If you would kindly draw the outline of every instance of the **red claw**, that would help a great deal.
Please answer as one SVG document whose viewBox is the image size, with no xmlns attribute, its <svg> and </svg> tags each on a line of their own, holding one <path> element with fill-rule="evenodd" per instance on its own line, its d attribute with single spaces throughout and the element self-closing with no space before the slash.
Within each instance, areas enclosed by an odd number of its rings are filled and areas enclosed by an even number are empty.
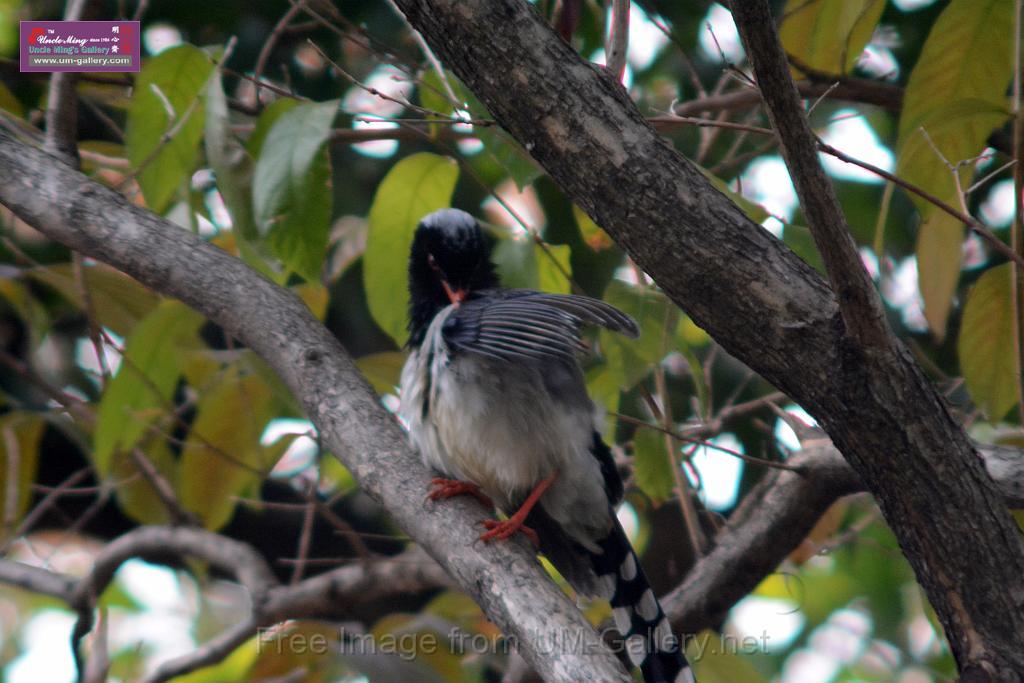
<svg viewBox="0 0 1024 683">
<path fill-rule="evenodd" d="M 531 527 L 527 526 L 520 520 L 513 518 L 507 520 L 501 521 L 490 519 L 484 520 L 480 523 L 488 530 L 478 538 L 485 542 L 489 542 L 493 540 L 504 540 L 512 536 L 517 532 L 521 532 L 529 538 L 535 548 L 539 549 L 540 545 L 538 534 Z"/>
<path fill-rule="evenodd" d="M 431 480 L 432 488 L 426 498 L 432 501 L 444 500 L 461 495 L 472 495 L 486 507 L 490 508 L 494 507 L 493 501 L 481 491 L 477 485 L 471 482 L 442 478 L 435 478 Z"/>
</svg>

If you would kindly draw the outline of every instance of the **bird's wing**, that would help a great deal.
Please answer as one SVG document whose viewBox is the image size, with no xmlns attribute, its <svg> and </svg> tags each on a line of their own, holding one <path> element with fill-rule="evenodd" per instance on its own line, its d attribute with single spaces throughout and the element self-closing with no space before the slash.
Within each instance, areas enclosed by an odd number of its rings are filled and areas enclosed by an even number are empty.
<svg viewBox="0 0 1024 683">
<path fill-rule="evenodd" d="M 634 337 L 638 336 L 638 327 L 633 319 L 607 303 L 590 297 L 545 293 L 521 289 L 489 291 L 464 302 L 446 318 L 442 332 L 449 347 L 456 351 L 464 351 L 507 361 L 518 359 L 539 360 L 559 359 L 574 362 L 577 353 L 587 350 L 581 338 L 581 329 L 586 325 L 596 325 Z"/>
</svg>

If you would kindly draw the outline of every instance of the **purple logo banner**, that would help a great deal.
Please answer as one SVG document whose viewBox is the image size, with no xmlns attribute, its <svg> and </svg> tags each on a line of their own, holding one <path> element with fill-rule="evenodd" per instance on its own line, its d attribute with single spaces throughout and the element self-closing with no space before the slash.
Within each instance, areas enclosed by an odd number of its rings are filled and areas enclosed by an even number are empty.
<svg viewBox="0 0 1024 683">
<path fill-rule="evenodd" d="M 21 21 L 20 26 L 20 72 L 139 72 L 141 65 L 141 44 L 140 21 Z"/>
</svg>

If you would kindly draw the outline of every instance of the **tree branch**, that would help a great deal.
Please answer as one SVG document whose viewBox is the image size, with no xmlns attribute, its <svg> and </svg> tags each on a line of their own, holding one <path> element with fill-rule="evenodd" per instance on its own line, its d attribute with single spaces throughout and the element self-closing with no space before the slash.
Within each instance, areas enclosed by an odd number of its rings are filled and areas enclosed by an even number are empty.
<svg viewBox="0 0 1024 683">
<path fill-rule="evenodd" d="M 79 640 L 90 630 L 96 601 L 113 579 L 119 567 L 128 559 L 139 557 L 180 564 L 189 558 L 197 558 L 232 574 L 247 589 L 252 603 L 249 616 L 189 653 L 162 664 L 146 679 L 146 683 L 158 683 L 220 661 L 264 626 L 294 618 L 330 616 L 343 613 L 353 606 L 397 595 L 409 595 L 451 586 L 452 582 L 441 567 L 416 546 L 394 557 L 385 557 L 337 569 L 286 587 L 279 583 L 262 557 L 249 545 L 208 531 L 177 527 L 148 526 L 138 528 L 116 539 L 101 550 L 87 575 L 78 580 L 40 567 L 0 559 L 0 582 L 60 599 L 77 611 L 80 617 L 73 631 L 75 652 Z M 85 667 L 79 661 L 79 672 L 96 667 Z M 101 660 L 107 653 L 97 653 Z"/>
<path fill-rule="evenodd" d="M 401 527 L 436 559 L 504 632 L 517 639 L 527 660 L 543 677 L 568 679 L 585 671 L 597 680 L 626 680 L 625 672 L 577 608 L 548 577 L 524 542 L 483 545 L 474 542 L 480 531 L 473 525 L 487 513 L 474 502 L 454 500 L 424 509 L 422 501 L 431 475 L 408 447 L 405 436 L 335 338 L 312 315 L 298 297 L 264 279 L 231 255 L 139 207 L 74 171 L 53 165 L 48 155 L 19 143 L 4 131 L 0 133 L 0 201 L 25 221 L 51 238 L 120 269 L 159 292 L 182 299 L 259 353 L 277 372 L 302 403 L 320 433 L 326 449 L 339 456 L 367 493 L 382 504 Z M 581 634 L 579 649 L 551 652 L 550 644 L 567 632 Z"/>
<path fill-rule="evenodd" d="M 77 137 L 78 102 L 76 88 L 78 74 L 73 72 L 56 72 L 51 75 L 48 87 L 47 107 L 45 115 L 46 131 L 44 149 L 76 169 L 79 165 Z M 68 0 L 64 16 L 64 21 L 75 21 L 84 19 L 92 0 Z"/>
<path fill-rule="evenodd" d="M 874 494 L 943 625 L 962 675 L 1009 680 L 1024 674 L 1024 621 L 1020 608 L 1024 598 L 1024 584 L 1006 575 L 1007 564 L 1024 569 L 1024 548 L 1015 525 L 985 474 L 964 431 L 955 424 L 936 392 L 889 329 L 881 300 L 862 264 L 832 186 L 818 160 L 816 140 L 793 82 L 767 0 L 738 0 L 732 3 L 734 19 L 754 67 L 760 91 L 781 142 L 783 155 L 839 305 L 848 341 L 845 350 L 867 369 L 866 382 L 854 390 L 875 394 L 886 402 L 913 401 L 933 409 L 892 410 L 910 447 L 901 455 L 903 472 L 893 471 L 890 452 L 857 448 L 847 416 L 823 413 L 820 420 Z M 1002 601 L 994 594 L 1022 590 L 1003 607 L 1015 611 L 1010 624 L 992 618 L 991 610 Z M 951 467 L 973 481 L 969 487 L 942 481 L 942 472 Z M 956 553 L 950 553 L 949 534 L 975 537 Z M 988 532 L 982 536 L 976 533 L 976 524 L 983 524 Z M 927 504 L 936 494 L 944 505 Z M 1015 588 L 1002 584 L 998 577 L 1006 577 Z M 962 515 L 973 521 L 965 524 Z"/>
<path fill-rule="evenodd" d="M 715 538 L 712 550 L 694 565 L 680 584 L 660 600 L 674 627 L 691 634 L 719 627 L 731 608 L 754 589 L 798 548 L 824 513 L 842 496 L 865 491 L 863 483 L 822 430 L 816 428 L 801 436 L 802 449 L 786 462 L 800 467 L 799 471 L 769 470 L 745 497 Z M 1009 508 L 1024 507 L 1024 451 L 1018 448 L 978 444 L 985 467 Z"/>
<path fill-rule="evenodd" d="M 583 60 L 522 0 L 398 0 L 398 4 L 440 57 L 480 99 L 500 125 L 522 144 L 577 205 L 586 210 L 696 323 L 710 333 L 726 350 L 785 392 L 817 418 L 874 495 L 946 629 L 959 663 L 1024 673 L 1024 544 L 962 429 L 906 350 L 888 334 L 879 308 L 854 276 L 838 278 L 835 295 L 813 270 L 712 187 L 696 168 L 658 137 L 616 81 Z M 833 201 L 806 197 L 805 210 L 830 223 L 829 263 L 859 268 Z M 787 100 L 799 103 L 786 73 Z M 734 5 L 747 8 L 753 0 L 735 0 Z M 758 17 L 770 30 L 772 18 Z"/>
</svg>

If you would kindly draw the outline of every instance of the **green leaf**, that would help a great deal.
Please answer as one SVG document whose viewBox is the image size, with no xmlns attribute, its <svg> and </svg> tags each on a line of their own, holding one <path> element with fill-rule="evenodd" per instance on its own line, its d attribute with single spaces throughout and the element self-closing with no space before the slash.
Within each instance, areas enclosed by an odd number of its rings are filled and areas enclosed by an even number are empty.
<svg viewBox="0 0 1024 683">
<path fill-rule="evenodd" d="M 640 327 L 640 338 L 635 340 L 606 330 L 600 332 L 601 347 L 612 371 L 618 379 L 620 388 L 627 391 L 648 374 L 651 368 L 662 360 L 673 347 L 680 312 L 662 293 L 613 280 L 605 291 L 605 301 L 633 317 Z"/>
<path fill-rule="evenodd" d="M 919 230 L 916 248 L 919 287 L 924 303 L 924 313 L 930 329 L 939 340 L 944 339 L 948 317 L 959 280 L 961 265 L 961 250 L 965 229 L 962 222 L 942 211 L 929 211 L 927 219 L 923 222 Z"/>
<path fill-rule="evenodd" d="M 417 89 L 417 96 L 422 107 L 444 117 L 451 115 L 455 109 L 448 95 L 447 90 L 438 73 L 435 69 L 427 68 L 423 74 Z M 446 73 L 448 83 L 458 98 L 463 86 L 452 74 Z"/>
<path fill-rule="evenodd" d="M 13 411 L 0 416 L 0 497 L 0 537 L 6 538 L 7 534 L 13 530 L 24 515 L 33 496 L 31 486 L 36 476 L 39 457 L 39 447 L 45 425 L 43 414 L 20 411 Z M 16 484 L 13 491 L 16 499 L 13 503 L 7 500 L 9 476 L 15 472 Z M 7 518 L 8 511 L 14 514 L 11 518 Z"/>
<path fill-rule="evenodd" d="M 151 312 L 159 302 L 158 297 L 133 279 L 104 265 L 84 266 L 84 279 L 91 296 L 92 307 L 99 324 L 109 328 L 122 337 L 128 335 L 139 321 Z M 52 287 L 80 309 L 84 308 L 82 293 L 74 276 L 71 265 L 65 263 L 36 268 L 27 272 L 31 277 Z"/>
<path fill-rule="evenodd" d="M 786 224 L 783 231 L 783 241 L 793 251 L 822 275 L 827 275 L 820 253 L 808 228 L 802 225 Z"/>
<path fill-rule="evenodd" d="M 760 224 L 771 216 L 762 206 L 745 197 L 741 194 L 730 189 L 728 185 L 722 180 L 702 167 L 697 165 L 697 168 L 712 185 L 735 204 L 754 222 Z"/>
<path fill-rule="evenodd" d="M 407 278 L 407 261 L 415 228 L 420 220 L 430 212 L 449 206 L 458 176 L 458 166 L 453 159 L 428 153 L 418 153 L 400 160 L 387 174 L 378 188 L 369 215 L 369 229 L 363 269 L 364 282 L 369 308 L 378 325 L 401 347 L 407 338 L 406 322 L 408 305 Z"/>
<path fill-rule="evenodd" d="M 148 427 L 165 414 L 181 371 L 181 351 L 191 337 L 195 335 L 203 321 L 203 317 L 177 301 L 164 301 L 132 331 L 125 344 L 125 353 L 118 371 L 106 386 L 99 407 L 94 435 L 93 462 L 98 474 L 105 477 L 111 473 L 115 451 L 133 447 L 146 432 Z"/>
<path fill-rule="evenodd" d="M 181 45 L 170 49 L 149 60 L 136 80 L 135 93 L 128 114 L 125 137 L 129 159 L 136 170 L 145 163 L 137 178 L 149 209 L 162 214 L 180 185 L 189 179 L 194 168 L 198 146 L 203 133 L 204 106 L 200 98 L 213 66 L 207 54 L 192 45 Z M 163 139 L 187 114 L 187 119 L 169 141 Z M 153 88 L 163 94 L 173 111 L 173 117 L 169 116 L 166 104 Z"/>
<path fill-rule="evenodd" d="M 33 295 L 32 289 L 28 283 L 22 282 L 17 275 L 10 277 L 0 277 L 0 297 L 21 319 L 31 338 L 33 347 L 41 343 L 51 326 L 51 318 L 46 306 Z"/>
<path fill-rule="evenodd" d="M 1012 76 L 1013 64 L 1012 41 L 1013 3 L 1006 0 L 952 0 L 935 22 L 909 78 L 904 96 L 899 127 L 901 146 L 911 134 L 930 119 L 935 123 L 935 112 L 951 104 L 971 99 L 979 100 L 995 107 L 1004 107 L 1006 90 Z"/>
<path fill-rule="evenodd" d="M 885 0 L 787 0 L 780 29 L 780 36 L 785 50 L 811 68 L 831 74 L 842 74 L 850 72 L 870 39 L 885 7 Z"/>
<path fill-rule="evenodd" d="M 541 291 L 566 294 L 571 293 L 571 267 L 570 263 L 571 249 L 568 245 L 539 244 L 534 242 L 533 246 L 534 256 L 537 264 L 538 282 L 538 287 Z"/>
<path fill-rule="evenodd" d="M 231 133 L 227 101 L 219 74 L 209 80 L 206 91 L 205 148 L 207 158 L 215 174 L 218 189 L 231 217 L 233 231 L 246 240 L 253 240 L 258 238 L 252 204 L 253 160 L 246 149 Z"/>
<path fill-rule="evenodd" d="M 196 417 L 183 449 L 179 466 L 180 499 L 183 506 L 197 515 L 207 529 L 217 530 L 230 520 L 236 503 L 234 497 L 243 494 L 259 483 L 262 472 L 274 464 L 265 461 L 265 450 L 260 443 L 260 437 L 267 421 L 271 416 L 272 394 L 268 385 L 256 374 L 242 375 L 237 364 L 226 373 L 224 379 L 199 399 Z"/>
<path fill-rule="evenodd" d="M 981 152 L 991 131 L 1000 126 L 1008 119 L 1009 113 L 1003 106 L 989 103 L 979 99 L 966 99 L 939 104 L 922 119 L 920 125 L 901 134 L 898 146 L 897 175 L 954 206 L 958 206 L 956 181 L 951 170 L 942 159 L 952 164 L 972 158 Z M 920 210 L 925 213 L 935 210 L 932 204 L 916 195 L 910 196 Z M 969 164 L 960 169 L 962 187 L 966 187 L 973 166 Z M 922 127 L 927 135 L 921 132 Z"/>
<path fill-rule="evenodd" d="M 653 502 L 659 503 L 669 498 L 673 493 L 675 482 L 672 469 L 676 458 L 670 458 L 666 451 L 666 436 L 657 430 L 642 427 L 637 430 L 634 439 L 634 472 L 637 485 Z"/>
<path fill-rule="evenodd" d="M 1014 328 L 1014 315 L 1011 264 L 1007 263 L 988 270 L 979 279 L 968 295 L 964 310 L 958 342 L 958 353 L 962 372 L 972 398 L 992 422 L 997 422 L 1020 400 Z"/>
<path fill-rule="evenodd" d="M 571 248 L 567 245 L 538 244 L 533 238 L 527 235 L 520 234 L 502 240 L 496 245 L 492 255 L 499 276 L 503 284 L 508 287 L 534 289 L 556 293 L 571 293 L 571 283 L 566 274 L 571 275 Z"/>
<path fill-rule="evenodd" d="M 311 281 L 318 281 L 327 245 L 332 207 L 331 174 L 329 156 L 326 144 L 339 104 L 333 100 L 329 102 L 300 104 L 279 115 L 262 142 L 255 170 L 253 193 L 255 217 L 259 232 L 266 237 L 272 250 L 289 268 Z"/>
<path fill-rule="evenodd" d="M 582 239 L 593 251 L 603 251 L 616 245 L 608 234 L 599 226 L 593 220 L 588 214 L 576 205 L 573 205 L 572 209 L 574 217 Z"/>
<path fill-rule="evenodd" d="M 142 524 L 164 524 L 171 521 L 168 511 L 148 478 L 141 476 L 133 458 L 129 454 L 123 453 L 114 458 L 111 474 L 112 478 L 120 482 L 114 491 L 120 509 L 129 517 Z M 165 439 L 156 434 L 140 443 L 139 448 L 154 467 L 167 481 L 173 489 L 177 491 L 177 462 Z"/>
<path fill-rule="evenodd" d="M 22 118 L 24 113 L 23 107 L 21 103 L 3 82 L 0 82 L 0 109 L 4 110 L 18 118 Z"/>
<path fill-rule="evenodd" d="M 474 132 L 483 144 L 486 151 L 477 158 L 486 155 L 496 163 L 516 184 L 520 192 L 543 174 L 543 170 L 524 148 L 502 129 L 497 126 L 490 126 L 486 127 L 476 126 Z"/>
<path fill-rule="evenodd" d="M 299 100 L 283 98 L 273 102 L 262 112 L 257 120 L 255 127 L 246 144 L 247 149 L 251 157 L 255 159 L 261 155 L 263 145 L 270 131 L 281 116 L 300 104 Z"/>
<path fill-rule="evenodd" d="M 602 436 L 607 436 L 613 433 L 618 418 L 610 414 L 618 411 L 620 399 L 620 382 L 616 374 L 611 371 L 608 363 L 599 363 L 588 368 L 585 375 L 586 379 L 587 392 L 599 409 L 607 413 L 602 430 Z"/>
<path fill-rule="evenodd" d="M 400 380 L 401 371 L 405 361 L 405 353 L 390 351 L 363 356 L 356 360 L 357 367 L 372 385 L 378 394 L 395 393 Z"/>
<path fill-rule="evenodd" d="M 271 650 L 271 647 L 261 641 L 259 636 L 255 636 L 236 648 L 226 657 L 214 664 L 200 668 L 183 675 L 174 677 L 175 683 L 224 683 L 231 681 L 253 680 L 249 675 L 263 650 Z"/>
<path fill-rule="evenodd" d="M 492 252 L 492 260 L 495 264 L 497 273 L 504 286 L 514 288 L 539 289 L 539 282 L 538 263 L 533 239 L 526 234 L 518 234 L 500 240 L 495 246 Z"/>
</svg>

